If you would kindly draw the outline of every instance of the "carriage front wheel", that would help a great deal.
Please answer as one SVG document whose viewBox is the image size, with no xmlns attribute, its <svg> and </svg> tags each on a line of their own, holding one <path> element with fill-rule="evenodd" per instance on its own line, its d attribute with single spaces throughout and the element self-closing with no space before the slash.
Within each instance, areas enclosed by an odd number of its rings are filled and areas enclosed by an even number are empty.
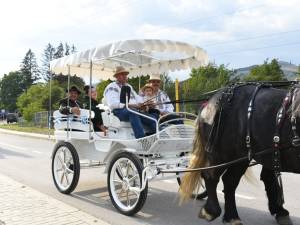
<svg viewBox="0 0 300 225">
<path fill-rule="evenodd" d="M 143 191 L 139 191 L 142 186 L 142 176 L 143 166 L 139 158 L 133 154 L 128 152 L 122 152 L 115 155 L 111 162 L 109 166 L 108 172 L 108 176 L 107 180 L 109 193 L 111 200 L 115 208 L 120 212 L 125 215 L 131 216 L 138 212 L 143 206 L 146 200 L 148 191 L 148 184 Z"/>
<path fill-rule="evenodd" d="M 68 194 L 72 192 L 77 186 L 80 174 L 80 166 L 79 157 L 77 152 L 73 145 L 67 142 L 59 142 L 55 147 L 53 152 L 52 161 L 52 176 L 56 187 L 61 193 Z"/>
</svg>

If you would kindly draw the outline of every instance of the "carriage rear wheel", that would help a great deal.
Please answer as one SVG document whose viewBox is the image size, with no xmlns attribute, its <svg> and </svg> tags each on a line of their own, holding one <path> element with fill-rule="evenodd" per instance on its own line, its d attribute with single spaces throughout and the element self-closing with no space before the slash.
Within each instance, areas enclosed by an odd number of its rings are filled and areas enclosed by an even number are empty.
<svg viewBox="0 0 300 225">
<path fill-rule="evenodd" d="M 80 174 L 80 166 L 79 157 L 77 152 L 73 145 L 67 142 L 59 142 L 55 147 L 53 152 L 52 161 L 52 176 L 56 187 L 61 193 L 68 194 L 72 192 L 77 186 Z"/>
<path fill-rule="evenodd" d="M 115 208 L 123 214 L 129 216 L 133 215 L 139 211 L 143 206 L 146 200 L 148 191 L 148 183 L 143 191 L 139 191 L 142 186 L 142 176 L 143 166 L 139 158 L 133 154 L 126 152 L 122 152 L 117 154 L 112 160 L 109 166 L 108 172 L 108 176 L 107 180 L 109 193 L 111 200 Z"/>
</svg>

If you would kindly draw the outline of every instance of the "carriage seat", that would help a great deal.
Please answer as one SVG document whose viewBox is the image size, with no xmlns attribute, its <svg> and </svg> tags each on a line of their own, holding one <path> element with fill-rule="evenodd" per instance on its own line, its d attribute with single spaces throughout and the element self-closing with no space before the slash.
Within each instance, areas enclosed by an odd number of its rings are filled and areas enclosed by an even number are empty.
<svg viewBox="0 0 300 225">
<path fill-rule="evenodd" d="M 55 130 L 65 130 L 69 129 L 75 131 L 81 131 L 88 132 L 90 131 L 89 118 L 89 110 L 84 109 L 80 109 L 80 116 L 69 115 L 69 116 L 60 113 L 59 110 L 57 110 L 53 112 L 54 126 Z M 91 111 L 91 118 L 94 118 L 94 113 L 95 112 Z M 91 127 L 93 131 L 93 124 Z M 69 126 L 68 123 L 68 119 L 69 121 Z"/>
<path fill-rule="evenodd" d="M 111 111 L 107 110 L 101 113 L 102 116 L 103 124 L 103 125 L 109 128 L 117 129 L 122 128 L 131 128 L 131 126 L 130 122 L 126 122 L 120 121 L 120 119 L 114 115 Z"/>
</svg>

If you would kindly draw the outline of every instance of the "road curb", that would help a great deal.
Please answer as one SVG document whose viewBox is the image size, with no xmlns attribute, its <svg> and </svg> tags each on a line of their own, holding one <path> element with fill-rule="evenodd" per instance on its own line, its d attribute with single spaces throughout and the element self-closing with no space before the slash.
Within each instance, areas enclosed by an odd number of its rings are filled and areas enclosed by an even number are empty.
<svg viewBox="0 0 300 225">
<path fill-rule="evenodd" d="M 54 136 L 52 135 L 48 135 L 33 133 L 24 132 L 16 131 L 0 128 L 0 132 L 3 133 L 17 135 L 21 136 L 34 138 L 41 139 L 50 140 L 54 140 Z"/>
</svg>

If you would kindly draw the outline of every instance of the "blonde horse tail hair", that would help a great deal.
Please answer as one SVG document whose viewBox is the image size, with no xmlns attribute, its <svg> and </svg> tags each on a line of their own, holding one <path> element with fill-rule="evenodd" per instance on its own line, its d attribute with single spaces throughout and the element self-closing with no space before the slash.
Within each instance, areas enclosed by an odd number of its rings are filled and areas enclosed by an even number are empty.
<svg viewBox="0 0 300 225">
<path fill-rule="evenodd" d="M 252 169 L 251 168 L 250 166 L 246 171 L 244 175 L 245 180 L 251 184 L 254 185 L 258 185 L 257 179 L 255 177 Z"/>
<path fill-rule="evenodd" d="M 188 172 L 184 174 L 180 188 L 179 192 L 180 194 L 180 204 L 181 204 L 191 198 L 192 195 L 194 190 L 198 190 L 202 182 L 201 172 L 199 171 L 195 171 L 197 172 Z M 196 129 L 197 131 L 194 139 L 193 146 L 192 154 L 190 159 L 189 166 L 188 168 L 191 169 L 198 168 L 206 166 L 207 163 L 206 156 L 202 139 L 201 134 L 200 125 L 199 121 Z"/>
</svg>

